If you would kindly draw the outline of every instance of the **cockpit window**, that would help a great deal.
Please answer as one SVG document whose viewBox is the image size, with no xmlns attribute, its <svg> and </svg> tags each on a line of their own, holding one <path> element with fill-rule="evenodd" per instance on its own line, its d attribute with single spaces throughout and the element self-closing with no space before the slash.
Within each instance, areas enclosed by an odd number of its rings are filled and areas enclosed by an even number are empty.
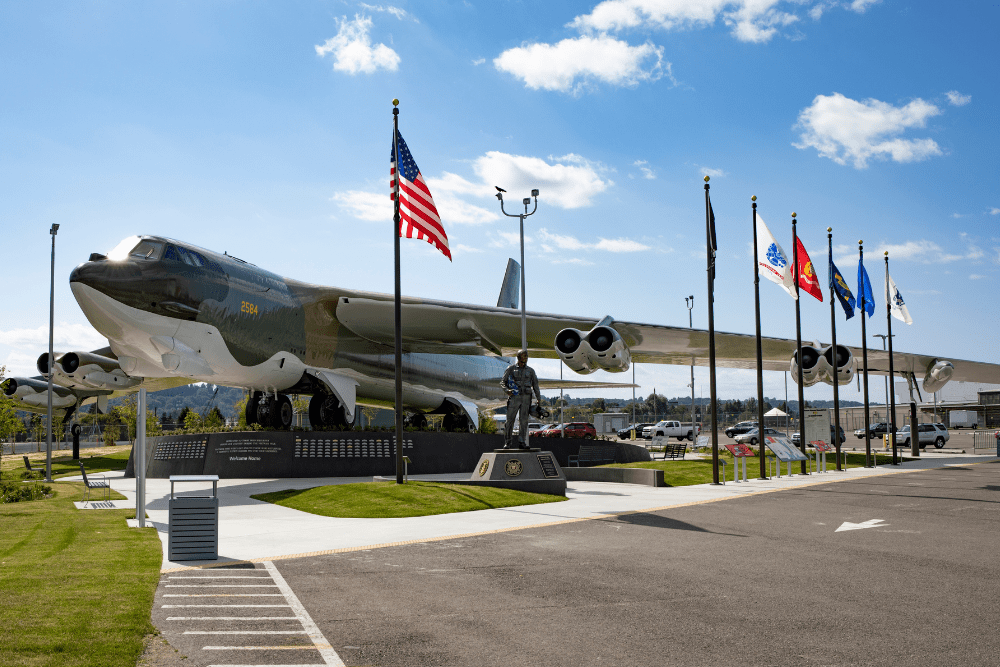
<svg viewBox="0 0 1000 667">
<path fill-rule="evenodd" d="M 164 259 L 178 261 L 196 267 L 200 267 L 211 266 L 204 256 L 197 252 L 183 248 L 184 247 L 169 245 L 164 255 Z"/>
<path fill-rule="evenodd" d="M 112 261 L 122 261 L 128 259 L 159 259 L 164 247 L 162 243 L 154 241 L 140 239 L 139 237 L 133 236 L 124 240 L 108 253 L 107 258 Z"/>
</svg>

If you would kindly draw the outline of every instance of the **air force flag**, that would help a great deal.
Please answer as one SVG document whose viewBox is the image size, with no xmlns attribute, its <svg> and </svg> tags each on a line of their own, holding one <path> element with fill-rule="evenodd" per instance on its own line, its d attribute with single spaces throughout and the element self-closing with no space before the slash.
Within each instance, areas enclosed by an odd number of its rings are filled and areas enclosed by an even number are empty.
<svg viewBox="0 0 1000 667">
<path fill-rule="evenodd" d="M 773 282 L 779 284 L 792 298 L 797 298 L 789 260 L 761 218 L 758 213 L 757 244 L 758 270 L 759 275 L 767 278 Z"/>
<path fill-rule="evenodd" d="M 911 325 L 913 321 L 909 314 L 902 296 L 895 283 L 887 273 L 886 299 L 890 306 L 890 311 L 891 315 L 909 325 Z"/>
</svg>

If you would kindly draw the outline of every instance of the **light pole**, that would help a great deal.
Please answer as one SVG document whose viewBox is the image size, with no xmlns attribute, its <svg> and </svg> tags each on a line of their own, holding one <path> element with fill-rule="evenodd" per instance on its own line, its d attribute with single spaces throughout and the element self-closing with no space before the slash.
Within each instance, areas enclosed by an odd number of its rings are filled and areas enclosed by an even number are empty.
<svg viewBox="0 0 1000 667">
<path fill-rule="evenodd" d="M 526 332 L 525 277 L 524 254 L 524 218 L 534 214 L 537 210 L 537 198 L 540 190 L 536 189 L 531 190 L 531 195 L 535 200 L 535 205 L 533 210 L 529 213 L 527 209 L 532 200 L 526 197 L 522 201 L 524 208 L 524 213 L 512 214 L 506 213 L 502 196 L 505 191 L 498 187 L 496 196 L 501 204 L 501 209 L 503 214 L 509 217 L 515 217 L 519 218 L 520 224 L 520 249 L 521 271 L 521 349 L 527 350 Z"/>
<path fill-rule="evenodd" d="M 695 386 L 694 379 L 694 360 L 692 356 L 692 363 L 690 368 L 691 376 L 690 389 L 691 387 L 691 407 L 692 429 L 693 434 L 696 430 L 695 419 L 695 409 L 694 390 Z M 693 318 L 692 313 L 694 302 L 694 296 L 684 297 L 689 313 L 689 329 L 693 329 Z"/>
<path fill-rule="evenodd" d="M 54 329 L 54 274 L 55 242 L 59 224 L 53 223 L 50 229 L 50 234 L 52 238 L 50 283 L 50 311 L 49 344 L 47 367 L 48 373 L 47 402 L 46 469 L 46 481 L 51 483 L 52 428 L 53 410 L 52 404 L 53 400 L 53 377 L 54 355 L 53 347 Z"/>
</svg>

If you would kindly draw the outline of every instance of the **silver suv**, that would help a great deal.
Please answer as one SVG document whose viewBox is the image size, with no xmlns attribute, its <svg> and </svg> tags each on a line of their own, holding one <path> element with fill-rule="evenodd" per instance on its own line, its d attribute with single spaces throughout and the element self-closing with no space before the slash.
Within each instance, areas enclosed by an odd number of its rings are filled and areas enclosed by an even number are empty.
<svg viewBox="0 0 1000 667">
<path fill-rule="evenodd" d="M 939 449 L 944 447 L 944 445 L 950 438 L 949 432 L 943 425 L 930 423 L 918 424 L 918 440 L 920 448 L 925 448 L 928 444 L 932 444 Z M 906 425 L 896 433 L 897 442 L 905 446 L 909 446 L 911 441 L 911 425 Z"/>
</svg>

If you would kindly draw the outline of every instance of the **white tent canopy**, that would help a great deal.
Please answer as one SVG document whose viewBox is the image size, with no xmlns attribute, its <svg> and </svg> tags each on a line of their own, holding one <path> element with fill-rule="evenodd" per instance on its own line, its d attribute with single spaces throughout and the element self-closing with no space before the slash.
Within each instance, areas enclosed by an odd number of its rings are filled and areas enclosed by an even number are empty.
<svg viewBox="0 0 1000 667">
<path fill-rule="evenodd" d="M 764 417 L 787 417 L 788 414 L 776 407 L 765 413 Z"/>
</svg>

